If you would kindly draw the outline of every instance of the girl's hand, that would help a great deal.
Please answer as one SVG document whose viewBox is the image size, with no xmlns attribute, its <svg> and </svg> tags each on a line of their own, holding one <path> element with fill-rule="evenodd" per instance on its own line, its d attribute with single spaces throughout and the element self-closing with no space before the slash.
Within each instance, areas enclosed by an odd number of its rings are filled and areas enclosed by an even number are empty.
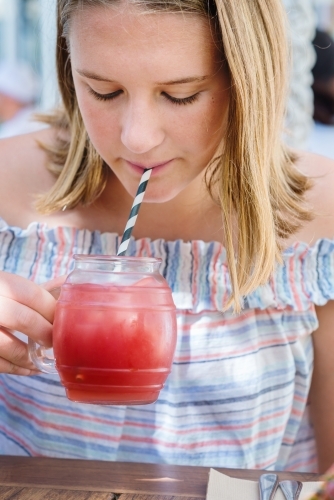
<svg viewBox="0 0 334 500">
<path fill-rule="evenodd" d="M 19 375 L 29 375 L 38 373 L 38 369 L 34 366 L 29 357 L 27 344 L 14 336 L 12 331 L 20 331 L 42 346 L 52 347 L 52 329 L 56 300 L 48 290 L 58 288 L 66 277 L 58 278 L 40 286 L 20 276 L 0 271 L 0 373 L 7 373 Z"/>
</svg>

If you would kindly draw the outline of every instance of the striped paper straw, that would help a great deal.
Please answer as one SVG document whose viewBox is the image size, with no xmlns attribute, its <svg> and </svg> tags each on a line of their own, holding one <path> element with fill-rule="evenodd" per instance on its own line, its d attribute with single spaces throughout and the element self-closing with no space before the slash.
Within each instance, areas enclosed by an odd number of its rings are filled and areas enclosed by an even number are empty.
<svg viewBox="0 0 334 500">
<path fill-rule="evenodd" d="M 129 244 L 132 231 L 136 221 L 141 204 L 142 203 L 147 185 L 153 169 L 146 169 L 143 174 L 141 178 L 135 198 L 128 219 L 117 254 L 119 256 L 124 256 L 126 253 Z"/>
</svg>

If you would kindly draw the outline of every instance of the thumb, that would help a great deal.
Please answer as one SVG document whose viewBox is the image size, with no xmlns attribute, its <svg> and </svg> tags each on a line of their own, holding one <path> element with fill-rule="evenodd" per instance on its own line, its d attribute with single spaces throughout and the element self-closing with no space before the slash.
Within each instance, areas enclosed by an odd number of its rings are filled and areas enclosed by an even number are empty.
<svg viewBox="0 0 334 500">
<path fill-rule="evenodd" d="M 56 300 L 59 298 L 61 287 L 65 281 L 67 277 L 67 275 L 63 275 L 58 277 L 41 284 L 39 285 L 43 288 L 49 292 Z"/>
</svg>

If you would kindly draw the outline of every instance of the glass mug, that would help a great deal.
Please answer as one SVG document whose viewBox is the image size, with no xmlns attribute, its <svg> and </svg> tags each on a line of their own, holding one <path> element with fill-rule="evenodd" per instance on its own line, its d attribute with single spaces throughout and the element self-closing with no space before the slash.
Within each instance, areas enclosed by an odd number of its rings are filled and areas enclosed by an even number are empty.
<svg viewBox="0 0 334 500">
<path fill-rule="evenodd" d="M 74 255 L 75 267 L 61 287 L 60 295 L 56 305 L 53 329 L 53 346 L 54 358 L 48 357 L 46 350 L 29 339 L 29 350 L 31 358 L 37 368 L 46 373 L 58 373 L 69 400 L 77 402 L 96 404 L 123 405 L 148 404 L 156 401 L 163 386 L 170 372 L 176 345 L 176 310 L 168 284 L 159 272 L 161 259 L 136 257 L 123 257 Z"/>
</svg>

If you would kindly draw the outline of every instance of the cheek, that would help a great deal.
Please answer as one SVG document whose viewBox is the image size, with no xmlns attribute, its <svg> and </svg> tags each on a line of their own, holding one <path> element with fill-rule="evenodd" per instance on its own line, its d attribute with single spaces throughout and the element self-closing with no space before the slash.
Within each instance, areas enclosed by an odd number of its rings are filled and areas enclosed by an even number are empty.
<svg viewBox="0 0 334 500">
<path fill-rule="evenodd" d="M 184 146 L 188 146 L 198 155 L 205 155 L 213 151 L 218 145 L 223 137 L 226 111 L 226 104 L 210 98 L 190 116 L 181 125 L 178 130 L 184 142 Z"/>
<path fill-rule="evenodd" d="M 207 108 L 207 114 L 205 118 L 206 134 L 208 144 L 215 148 L 216 148 L 221 141 L 224 137 L 226 133 L 226 128 L 228 112 L 228 98 L 225 93 L 218 98 L 214 97 L 211 98 Z"/>
<path fill-rule="evenodd" d="M 112 118 L 106 108 L 105 103 L 98 101 L 94 102 L 90 95 L 86 96 L 84 91 L 77 91 L 77 98 L 81 115 L 83 119 L 86 130 L 94 146 L 101 155 L 102 157 L 105 149 L 104 145 L 109 144 L 114 141 L 118 133 L 118 125 L 119 121 L 113 112 Z"/>
</svg>

